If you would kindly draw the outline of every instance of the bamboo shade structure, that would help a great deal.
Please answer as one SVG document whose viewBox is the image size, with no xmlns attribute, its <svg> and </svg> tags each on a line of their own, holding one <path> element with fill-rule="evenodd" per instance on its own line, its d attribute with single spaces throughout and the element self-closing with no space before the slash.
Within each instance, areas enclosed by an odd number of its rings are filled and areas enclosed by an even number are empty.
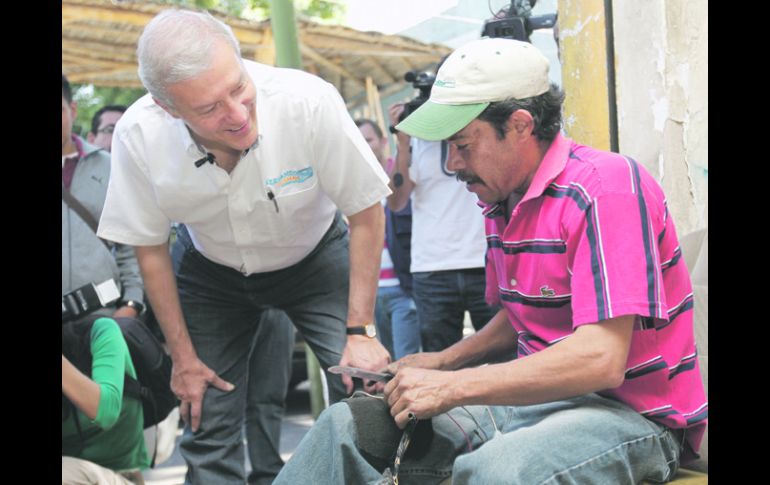
<svg viewBox="0 0 770 485">
<path fill-rule="evenodd" d="M 302 60 L 305 70 L 316 75 L 335 85 L 350 108 L 364 104 L 371 98 L 371 87 L 367 90 L 367 77 L 376 87 L 379 95 L 385 97 L 402 89 L 407 85 L 403 78 L 404 73 L 410 70 L 432 69 L 442 57 L 450 52 L 450 48 L 437 44 L 427 44 L 402 36 L 360 31 L 347 27 L 321 24 L 299 19 L 297 23 Z M 144 25 L 161 10 L 172 6 L 144 1 L 76 0 L 62 0 L 62 70 L 71 82 L 103 86 L 141 88 L 137 73 L 136 56 L 136 44 Z M 275 53 L 269 19 L 259 22 L 241 19 L 211 10 L 211 14 L 230 25 L 239 41 L 243 58 L 274 65 Z"/>
</svg>

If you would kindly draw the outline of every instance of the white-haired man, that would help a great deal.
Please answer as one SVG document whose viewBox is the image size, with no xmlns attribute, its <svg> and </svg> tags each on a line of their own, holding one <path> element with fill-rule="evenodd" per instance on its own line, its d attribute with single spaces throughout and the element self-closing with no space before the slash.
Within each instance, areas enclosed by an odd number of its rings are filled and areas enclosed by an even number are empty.
<svg viewBox="0 0 770 485">
<path fill-rule="evenodd" d="M 381 199 L 388 195 L 387 178 L 346 111 L 343 100 L 331 85 L 302 71 L 274 68 L 241 59 L 238 43 L 229 27 L 209 15 L 181 10 L 166 10 L 157 15 L 145 28 L 138 45 L 139 76 L 150 93 L 132 105 L 119 121 L 113 139 L 113 173 L 98 235 L 135 246 L 149 297 L 173 357 L 172 388 L 181 401 L 180 412 L 188 425 L 180 447 L 188 465 L 187 483 L 244 483 L 241 430 L 246 396 L 248 354 L 262 310 L 271 306 L 285 311 L 312 347 L 324 368 L 339 363 L 372 369 L 384 367 L 391 358 L 372 333 L 379 261 L 384 235 Z M 337 401 L 353 389 L 351 379 L 328 375 L 331 401 Z M 171 222 L 183 223 L 170 258 L 167 243 Z M 349 218 L 349 234 L 340 212 Z"/>
<path fill-rule="evenodd" d="M 388 483 L 383 470 L 391 465 L 403 484 L 437 484 L 451 474 L 453 484 L 638 483 L 646 479 L 662 483 L 672 478 L 679 465 L 695 457 L 706 426 L 708 407 L 699 372 L 693 332 L 692 288 L 662 189 L 641 166 L 629 158 L 575 143 L 560 134 L 562 94 L 548 79 L 548 60 L 531 44 L 508 39 L 488 38 L 468 43 L 454 51 L 440 69 L 429 100 L 396 127 L 425 140 L 449 140 L 449 166 L 482 203 L 489 250 L 487 264 L 487 298 L 504 306 L 482 330 L 441 352 L 415 353 L 388 366 L 394 376 L 385 388 L 384 418 L 395 418 L 394 428 L 432 418 L 432 434 L 414 432 L 414 442 L 405 454 L 394 432 L 377 433 L 358 425 L 372 422 L 372 411 L 361 417 L 360 404 L 336 404 L 323 413 L 277 478 L 274 484 L 302 483 L 308 473 L 329 478 L 330 483 Z M 501 363 L 489 363 L 515 348 L 519 358 Z"/>
</svg>

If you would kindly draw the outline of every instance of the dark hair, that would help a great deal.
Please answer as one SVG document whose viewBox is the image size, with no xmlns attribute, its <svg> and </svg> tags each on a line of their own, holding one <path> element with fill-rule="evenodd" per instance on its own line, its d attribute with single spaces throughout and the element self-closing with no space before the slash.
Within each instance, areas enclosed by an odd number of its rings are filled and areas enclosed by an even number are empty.
<svg viewBox="0 0 770 485">
<path fill-rule="evenodd" d="M 367 124 L 371 126 L 378 138 L 382 138 L 383 136 L 382 130 L 380 128 L 373 120 L 365 118 L 359 118 L 354 121 L 357 127 L 361 128 L 360 127 Z"/>
<path fill-rule="evenodd" d="M 106 105 L 98 110 L 92 117 L 91 126 L 91 133 L 96 135 L 98 131 L 102 116 L 105 112 L 112 111 L 123 113 L 126 111 L 127 107 L 123 105 Z"/>
<path fill-rule="evenodd" d="M 70 85 L 65 75 L 63 73 L 62 75 L 62 97 L 68 102 L 66 103 L 71 103 L 72 101 L 72 94 Z"/>
<path fill-rule="evenodd" d="M 495 129 L 499 139 L 504 139 L 507 132 L 507 121 L 512 113 L 520 109 L 528 111 L 534 119 L 534 135 L 541 141 L 551 142 L 559 132 L 561 125 L 561 109 L 565 94 L 555 84 L 551 85 L 548 91 L 540 95 L 520 100 L 512 99 L 491 103 L 478 117 L 478 119 L 490 123 Z"/>
</svg>

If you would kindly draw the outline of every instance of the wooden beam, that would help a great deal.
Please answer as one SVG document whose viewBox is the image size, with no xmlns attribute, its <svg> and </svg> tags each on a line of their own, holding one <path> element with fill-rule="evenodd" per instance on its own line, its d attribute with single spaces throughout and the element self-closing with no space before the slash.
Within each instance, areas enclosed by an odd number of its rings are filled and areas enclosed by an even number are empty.
<svg viewBox="0 0 770 485">
<path fill-rule="evenodd" d="M 389 73 L 378 61 L 371 57 L 366 57 L 364 62 L 367 62 L 374 66 L 377 71 L 379 71 L 377 75 L 378 83 L 376 84 L 384 84 L 393 82 L 397 79 Z"/>
<path fill-rule="evenodd" d="M 92 79 L 109 77 L 113 78 L 117 75 L 124 75 L 119 78 L 129 80 L 135 78 L 139 82 L 136 70 L 134 66 L 120 67 L 113 67 L 108 69 L 98 70 L 93 69 L 94 66 L 88 66 L 92 70 L 84 71 L 79 71 L 72 74 L 73 77 L 77 77 L 80 79 Z M 125 75 L 128 75 L 128 79 Z"/>
<path fill-rule="evenodd" d="M 342 67 L 329 61 L 311 48 L 303 44 L 300 44 L 300 49 L 301 53 L 317 63 L 338 74 L 344 78 L 362 87 L 364 83 L 354 75 Z"/>
<path fill-rule="evenodd" d="M 139 5 L 135 3 L 126 6 L 111 4 L 98 4 L 94 2 L 76 2 L 72 0 L 62 1 L 62 25 L 65 26 L 84 19 L 105 23 L 111 23 L 126 24 L 143 27 L 162 10 L 173 7 L 156 4 L 147 4 Z M 213 15 L 229 25 L 238 40 L 245 43 L 259 44 L 263 43 L 262 26 L 256 22 L 232 18 L 213 12 Z"/>
<path fill-rule="evenodd" d="M 274 66 L 276 62 L 275 44 L 273 38 L 272 30 L 270 27 L 266 27 L 263 32 L 262 40 L 260 45 L 255 46 L 255 55 L 254 60 L 261 63 Z"/>
<path fill-rule="evenodd" d="M 387 133 L 387 126 L 386 126 L 382 110 L 382 105 L 377 86 L 374 83 L 371 77 L 367 76 L 366 81 L 367 101 L 372 113 L 372 116 L 381 129 L 382 133 Z"/>
</svg>

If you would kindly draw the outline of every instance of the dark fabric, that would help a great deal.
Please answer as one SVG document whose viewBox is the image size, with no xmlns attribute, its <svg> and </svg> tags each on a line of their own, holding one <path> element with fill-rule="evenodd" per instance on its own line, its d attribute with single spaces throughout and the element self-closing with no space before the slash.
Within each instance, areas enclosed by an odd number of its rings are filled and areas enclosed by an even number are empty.
<svg viewBox="0 0 770 485">
<path fill-rule="evenodd" d="M 396 274 L 399 280 L 400 286 L 405 293 L 412 297 L 412 276 L 410 272 L 411 258 L 410 254 L 411 248 L 412 218 L 411 199 L 407 204 L 405 208 L 398 212 L 394 212 L 385 207 L 386 221 L 386 238 L 387 244 Z"/>
<path fill-rule="evenodd" d="M 75 171 L 76 165 L 79 159 L 79 156 L 75 156 L 66 159 L 63 167 L 62 168 L 62 182 L 65 188 L 68 189 L 70 188 L 73 176 Z"/>
<path fill-rule="evenodd" d="M 343 400 L 350 408 L 356 431 L 356 446 L 371 465 L 381 473 L 388 465 L 392 465 L 392 459 L 395 454 L 402 432 L 396 425 L 394 420 L 390 414 L 389 408 L 384 399 L 369 396 L 363 393 L 356 392 L 349 398 Z"/>
<path fill-rule="evenodd" d="M 69 207 L 75 211 L 94 233 L 96 233 L 98 228 L 98 222 L 94 216 L 75 198 L 64 184 L 64 181 L 62 184 L 62 199 Z M 71 178 L 72 174 L 70 174 L 70 182 Z"/>
<path fill-rule="evenodd" d="M 354 393 L 351 397 L 342 400 L 350 407 L 356 432 L 356 446 L 369 463 L 381 473 L 388 467 L 393 466 L 393 462 L 403 431 L 397 427 L 386 401 L 381 396 L 375 397 L 359 391 Z M 430 450 L 434 435 L 431 419 L 419 421 L 412 433 L 409 447 L 404 455 L 404 459 L 419 459 Z"/>
</svg>

